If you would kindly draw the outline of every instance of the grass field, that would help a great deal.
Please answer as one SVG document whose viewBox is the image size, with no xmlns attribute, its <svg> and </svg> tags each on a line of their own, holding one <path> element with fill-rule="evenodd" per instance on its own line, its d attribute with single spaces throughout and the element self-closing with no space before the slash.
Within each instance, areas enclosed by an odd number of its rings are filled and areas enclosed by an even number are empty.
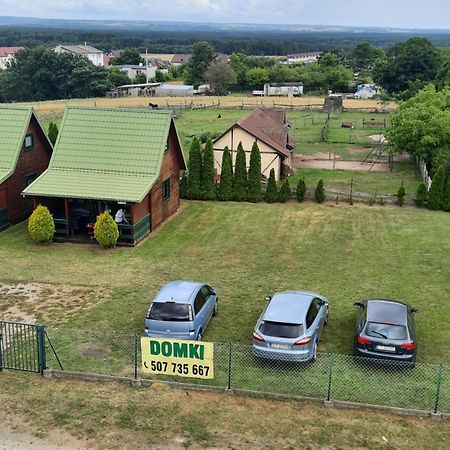
<svg viewBox="0 0 450 450">
<path fill-rule="evenodd" d="M 209 341 L 250 343 L 253 325 L 265 305 L 264 296 L 282 289 L 311 289 L 326 295 L 331 303 L 331 321 L 320 345 L 320 351 L 351 353 L 355 318 L 354 301 L 375 296 L 402 299 L 421 310 L 418 322 L 419 350 L 418 361 L 450 363 L 450 330 L 441 324 L 450 316 L 450 307 L 446 302 L 450 295 L 450 224 L 449 214 L 412 208 L 384 207 L 358 207 L 291 203 L 286 205 L 198 203 L 184 203 L 179 216 L 137 248 L 103 251 L 96 246 L 60 244 L 43 247 L 33 244 L 27 236 L 25 223 L 0 233 L 0 257 L 9 263 L 0 265 L 0 279 L 4 284 L 37 283 L 41 288 L 33 300 L 25 296 L 0 294 L 0 312 L 4 318 L 7 312 L 15 318 L 32 314 L 49 325 L 61 324 L 73 328 L 120 331 L 126 333 L 142 333 L 145 314 L 154 295 L 164 282 L 174 279 L 195 279 L 208 281 L 218 289 L 221 310 L 219 318 L 212 321 L 206 335 Z"/>
<path fill-rule="evenodd" d="M 46 438 L 48 443 L 63 443 L 68 447 L 84 446 L 88 448 L 113 449 L 169 448 L 175 450 L 185 448 L 214 448 L 309 449 L 330 448 L 387 449 L 447 449 L 450 437 L 450 429 L 447 422 L 406 416 L 399 416 L 367 410 L 347 410 L 324 408 L 319 403 L 293 402 L 249 398 L 204 392 L 185 392 L 157 384 L 145 389 L 137 389 L 114 383 L 105 384 L 68 381 L 44 380 L 35 375 L 3 373 L 0 377 L 0 419 L 3 426 L 11 426 L 18 432 L 31 432 L 39 438 Z"/>
</svg>

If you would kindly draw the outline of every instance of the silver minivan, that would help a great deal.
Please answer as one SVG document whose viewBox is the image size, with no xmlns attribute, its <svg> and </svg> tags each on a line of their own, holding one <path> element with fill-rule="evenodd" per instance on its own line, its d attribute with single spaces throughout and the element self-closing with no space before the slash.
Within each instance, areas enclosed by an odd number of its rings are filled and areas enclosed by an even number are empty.
<svg viewBox="0 0 450 450">
<path fill-rule="evenodd" d="M 215 290 L 207 284 L 199 282 L 187 281 L 171 281 L 162 287 L 154 299 L 149 309 L 145 322 L 145 336 L 151 337 L 181 339 L 182 340 L 201 340 L 211 317 L 216 315 L 218 311 L 218 298 Z"/>
</svg>

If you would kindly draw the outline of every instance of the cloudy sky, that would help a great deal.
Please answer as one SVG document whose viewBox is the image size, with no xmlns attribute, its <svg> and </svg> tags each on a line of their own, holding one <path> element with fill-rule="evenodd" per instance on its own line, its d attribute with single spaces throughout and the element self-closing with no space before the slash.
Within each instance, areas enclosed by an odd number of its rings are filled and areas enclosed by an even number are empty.
<svg viewBox="0 0 450 450">
<path fill-rule="evenodd" d="M 350 0 L 193 0 L 38 0 L 0 0 L 0 15 L 48 18 L 81 19 L 130 19 L 208 22 L 309 24 L 360 26 L 372 26 L 408 28 L 441 28 L 450 29 L 450 0 L 376 0 L 372 1 Z"/>
</svg>

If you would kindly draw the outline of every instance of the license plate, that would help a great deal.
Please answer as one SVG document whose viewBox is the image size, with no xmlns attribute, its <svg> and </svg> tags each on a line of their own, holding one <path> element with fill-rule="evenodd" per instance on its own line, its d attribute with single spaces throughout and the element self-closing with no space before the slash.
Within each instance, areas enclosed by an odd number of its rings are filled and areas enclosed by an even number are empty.
<svg viewBox="0 0 450 450">
<path fill-rule="evenodd" d="M 289 345 L 273 343 L 272 345 L 271 343 L 271 348 L 276 349 L 280 349 L 287 350 L 291 347 Z"/>
<path fill-rule="evenodd" d="M 391 346 L 377 345 L 376 348 L 376 350 L 391 352 L 395 352 L 395 347 Z"/>
</svg>

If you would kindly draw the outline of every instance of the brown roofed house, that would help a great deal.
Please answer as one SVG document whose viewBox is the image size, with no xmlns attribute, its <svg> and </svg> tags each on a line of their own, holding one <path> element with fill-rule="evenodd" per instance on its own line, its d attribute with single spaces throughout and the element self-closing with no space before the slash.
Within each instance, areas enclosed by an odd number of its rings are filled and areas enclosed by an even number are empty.
<svg viewBox="0 0 450 450">
<path fill-rule="evenodd" d="M 28 218 L 32 211 L 32 200 L 21 197 L 21 192 L 41 174 L 47 169 L 52 153 L 52 146 L 38 121 L 32 108 L 28 107 L 0 106 L 0 231 L 10 225 L 18 223 Z"/>
<path fill-rule="evenodd" d="M 287 176 L 290 172 L 292 164 L 292 151 L 295 146 L 295 140 L 289 134 L 289 124 L 286 119 L 286 114 L 284 110 L 265 107 L 258 107 L 240 121 L 236 123 L 214 141 L 215 167 L 218 175 L 220 175 L 223 150 L 227 146 L 232 154 L 233 165 L 234 165 L 238 146 L 241 141 L 246 153 L 247 167 L 249 162 L 252 145 L 256 141 L 259 147 L 261 154 L 262 175 L 268 178 L 272 167 L 275 171 L 275 176 L 277 180 L 281 179 Z"/>
</svg>

